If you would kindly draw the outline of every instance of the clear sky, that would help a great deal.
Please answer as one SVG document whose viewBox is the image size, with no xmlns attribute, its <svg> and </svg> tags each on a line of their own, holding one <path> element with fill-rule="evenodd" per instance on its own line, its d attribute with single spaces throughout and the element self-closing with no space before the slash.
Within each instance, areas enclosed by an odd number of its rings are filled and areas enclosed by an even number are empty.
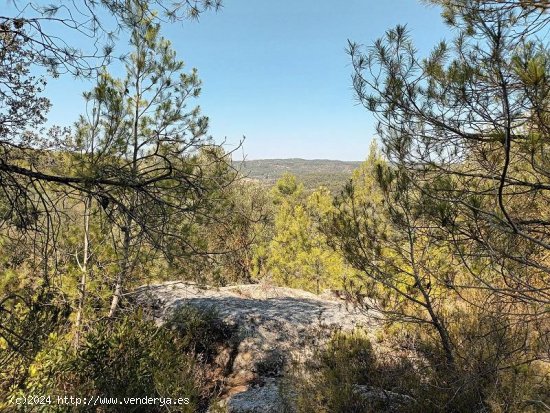
<svg viewBox="0 0 550 413">
<path fill-rule="evenodd" d="M 203 82 L 203 92 L 198 103 L 211 122 L 210 133 L 218 142 L 226 138 L 230 149 L 245 135 L 244 147 L 233 158 L 259 159 L 264 158 L 287 158 L 363 160 L 376 130 L 374 120 L 366 110 L 357 104 L 351 86 L 351 71 L 350 58 L 345 52 L 348 39 L 368 45 L 397 24 L 407 24 L 419 50 L 424 53 L 449 34 L 440 17 L 440 10 L 415 0 L 347 0 L 342 2 L 331 0 L 225 0 L 222 11 L 205 13 L 198 22 L 166 24 L 162 30 L 163 35 L 172 41 L 180 59 L 184 60 L 189 68 L 196 67 Z M 49 117 L 50 123 L 70 125 L 84 109 L 81 92 L 90 88 L 91 84 L 65 76 L 50 82 L 46 93 L 54 105 Z"/>
</svg>

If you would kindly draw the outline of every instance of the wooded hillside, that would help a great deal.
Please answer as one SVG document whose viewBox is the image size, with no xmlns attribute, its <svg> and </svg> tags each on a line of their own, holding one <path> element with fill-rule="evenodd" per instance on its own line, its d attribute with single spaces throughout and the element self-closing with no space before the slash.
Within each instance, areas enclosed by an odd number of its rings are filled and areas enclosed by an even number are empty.
<svg viewBox="0 0 550 413">
<path fill-rule="evenodd" d="M 163 30 L 172 22 L 197 18 L 206 11 L 221 10 L 221 1 L 107 0 L 45 5 L 32 1 L 26 5 L 14 2 L 14 13 L 0 16 L 0 410 L 10 412 L 243 412 L 472 413 L 538 413 L 550 410 L 550 2 L 521 0 L 432 0 L 453 38 L 435 41 L 429 54 L 422 54 L 406 25 L 389 28 L 378 39 L 349 40 L 346 48 L 354 97 L 376 120 L 376 137 L 362 162 L 286 159 L 233 162 L 233 152 L 209 134 L 210 121 L 198 104 L 203 87 L 197 70 L 186 66 Z M 91 86 L 82 96 L 81 115 L 58 127 L 46 123 L 51 104 L 46 84 L 61 76 L 75 76 Z M 99 404 L 60 402 L 57 397 L 75 396 L 93 400 L 106 397 L 185 400 L 175 404 L 123 403 Z M 120 38 L 129 40 L 122 57 L 111 55 Z M 278 402 L 267 405 L 248 398 L 267 393 Z M 253 352 L 258 343 L 277 352 Z M 267 98 L 260 96 L 255 109 L 263 109 Z M 241 400 L 241 410 L 233 410 L 234 400 Z"/>
<path fill-rule="evenodd" d="M 361 162 L 357 161 L 319 160 L 309 160 L 297 159 L 269 159 L 247 160 L 243 162 L 234 161 L 235 168 L 241 171 L 244 176 L 250 179 L 256 180 L 271 186 L 286 173 L 290 173 L 298 178 L 308 190 L 313 190 L 321 186 L 325 186 L 334 193 L 340 191 L 351 177 L 353 171 L 359 166 Z"/>
</svg>

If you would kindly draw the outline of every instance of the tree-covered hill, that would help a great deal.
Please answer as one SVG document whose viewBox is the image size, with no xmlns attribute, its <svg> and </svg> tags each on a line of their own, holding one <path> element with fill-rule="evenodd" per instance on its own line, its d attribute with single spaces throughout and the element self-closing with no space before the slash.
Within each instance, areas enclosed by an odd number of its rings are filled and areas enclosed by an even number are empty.
<svg viewBox="0 0 550 413">
<path fill-rule="evenodd" d="M 248 178 L 256 180 L 272 185 L 285 173 L 290 173 L 296 176 L 304 185 L 307 190 L 314 189 L 322 185 L 327 187 L 332 193 L 339 191 L 343 186 L 351 177 L 352 171 L 358 167 L 361 162 L 357 161 L 348 161 L 317 159 L 313 160 L 308 160 L 296 158 L 290 159 L 268 159 L 237 161 L 234 162 L 237 169 L 241 170 L 243 175 L 247 176 Z"/>
<path fill-rule="evenodd" d="M 147 413 L 224 411 L 405 413 L 541 413 L 550 411 L 550 42 L 550 0 L 424 0 L 439 7 L 453 37 L 437 43 L 426 56 L 426 38 L 419 49 L 404 24 L 382 31 L 380 39 L 347 43 L 354 96 L 376 121 L 376 137 L 364 162 L 291 159 L 231 161 L 232 153 L 209 130 L 209 120 L 198 104 L 202 86 L 196 70 L 187 68 L 161 29 L 174 20 L 197 17 L 204 10 L 221 8 L 221 0 L 109 0 L 77 2 L 28 0 L 0 13 L 0 412 L 142 411 Z M 93 83 L 70 127 L 48 127 L 48 81 L 65 74 Z M 276 119 L 270 100 L 289 113 L 300 91 L 289 81 L 284 94 L 244 93 L 233 100 L 257 99 L 254 110 L 246 111 L 242 126 L 231 116 L 231 127 L 251 131 L 259 118 Z M 265 77 L 245 80 L 256 91 L 255 79 L 279 85 L 255 58 L 249 67 Z M 324 99 L 305 99 L 303 109 L 315 114 L 327 107 Z M 119 37 L 127 54 L 109 66 L 110 55 Z M 323 22 L 310 5 L 312 11 L 295 17 Z M 301 119 L 288 130 L 311 130 Z M 281 67 L 296 68 L 295 60 L 281 58 Z M 335 116 L 324 127 L 329 131 L 341 124 Z M 75 88 L 65 87 L 59 96 L 70 98 Z M 214 93 L 227 98 L 227 88 L 214 88 Z M 349 111 L 354 130 L 361 120 Z M 296 35 L 299 44 L 305 44 L 302 29 Z M 328 82 L 338 77 L 317 73 Z M 336 11 L 322 6 L 328 18 Z M 341 141 L 348 149 L 357 143 Z"/>
</svg>

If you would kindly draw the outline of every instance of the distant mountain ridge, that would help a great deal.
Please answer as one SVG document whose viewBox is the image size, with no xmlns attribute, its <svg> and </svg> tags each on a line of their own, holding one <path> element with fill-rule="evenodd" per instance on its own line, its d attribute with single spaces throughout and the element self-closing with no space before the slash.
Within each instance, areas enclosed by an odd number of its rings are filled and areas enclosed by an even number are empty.
<svg viewBox="0 0 550 413">
<path fill-rule="evenodd" d="M 242 174 L 248 178 L 262 182 L 269 185 L 273 185 L 284 173 L 291 173 L 297 177 L 299 181 L 303 182 L 306 189 L 311 190 L 315 189 L 320 186 L 325 186 L 333 192 L 341 190 L 346 182 L 350 179 L 354 170 L 360 166 L 361 161 L 346 161 L 322 159 L 309 160 L 297 158 L 292 158 L 288 159 L 265 159 L 238 161 L 233 162 L 235 167 L 241 170 Z"/>
</svg>

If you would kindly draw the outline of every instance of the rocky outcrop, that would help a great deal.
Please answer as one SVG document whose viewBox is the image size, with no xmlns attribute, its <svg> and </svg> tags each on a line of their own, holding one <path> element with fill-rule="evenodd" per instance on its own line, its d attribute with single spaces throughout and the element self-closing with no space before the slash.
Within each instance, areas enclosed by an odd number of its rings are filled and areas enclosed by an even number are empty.
<svg viewBox="0 0 550 413">
<path fill-rule="evenodd" d="M 224 401 L 229 412 L 237 413 L 272 412 L 282 412 L 281 400 L 278 390 L 278 379 L 284 371 L 290 360 L 308 356 L 314 348 L 330 337 L 334 330 L 351 330 L 357 327 L 369 328 L 372 324 L 372 318 L 369 313 L 346 305 L 345 301 L 329 295 L 322 297 L 300 290 L 260 285 L 246 285 L 206 289 L 180 282 L 170 282 L 156 285 L 143 286 L 136 290 L 135 299 L 141 306 L 149 308 L 160 323 L 166 320 L 174 310 L 183 305 L 191 305 L 200 308 L 214 308 L 225 322 L 235 327 L 238 337 L 233 348 L 225 348 L 218 356 L 218 364 L 224 365 L 225 377 Z"/>
<path fill-rule="evenodd" d="M 272 378 L 266 380 L 262 386 L 257 386 L 238 393 L 228 399 L 226 407 L 227 407 L 227 413 L 279 413 L 283 411 L 283 407 L 279 390 L 278 381 Z"/>
</svg>

